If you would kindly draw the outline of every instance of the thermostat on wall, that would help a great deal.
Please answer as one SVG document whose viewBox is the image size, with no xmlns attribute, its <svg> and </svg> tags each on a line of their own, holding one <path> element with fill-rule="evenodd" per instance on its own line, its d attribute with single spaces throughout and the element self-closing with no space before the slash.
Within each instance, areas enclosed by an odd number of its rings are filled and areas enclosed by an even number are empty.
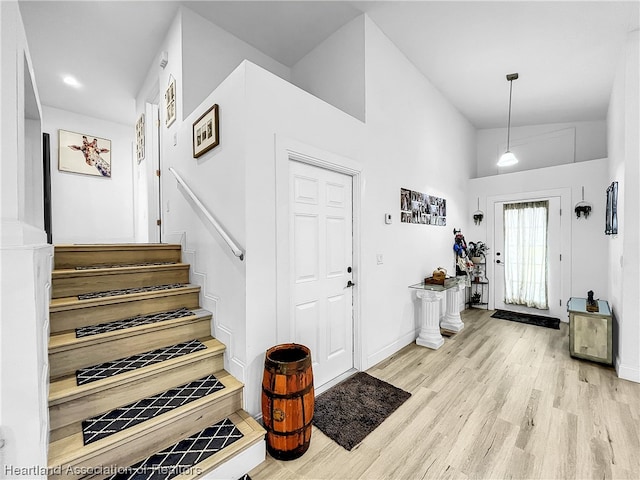
<svg viewBox="0 0 640 480">
<path fill-rule="evenodd" d="M 385 214 L 385 223 L 388 224 L 392 224 L 392 215 L 390 214 Z"/>
</svg>

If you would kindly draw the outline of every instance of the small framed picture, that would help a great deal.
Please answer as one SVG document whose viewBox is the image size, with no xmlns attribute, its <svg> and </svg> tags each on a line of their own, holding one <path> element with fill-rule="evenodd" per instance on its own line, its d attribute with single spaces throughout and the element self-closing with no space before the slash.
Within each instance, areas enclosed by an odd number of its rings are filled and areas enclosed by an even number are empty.
<svg viewBox="0 0 640 480">
<path fill-rule="evenodd" d="M 193 125 L 193 157 L 197 158 L 218 145 L 219 143 L 218 110 L 218 105 L 214 104 L 211 108 L 204 113 Z"/>
<path fill-rule="evenodd" d="M 140 163 L 145 157 L 145 116 L 143 112 L 136 123 L 136 146 L 137 162 Z"/>
<path fill-rule="evenodd" d="M 111 141 L 107 139 L 79 133 L 72 132 L 64 130 L 59 130 L 59 160 L 58 169 L 62 171 L 109 178 L 111 177 Z"/>
<path fill-rule="evenodd" d="M 176 83 L 175 78 L 171 77 L 169 84 L 165 93 L 165 106 L 166 104 L 165 121 L 167 127 L 173 124 L 176 119 Z"/>
</svg>

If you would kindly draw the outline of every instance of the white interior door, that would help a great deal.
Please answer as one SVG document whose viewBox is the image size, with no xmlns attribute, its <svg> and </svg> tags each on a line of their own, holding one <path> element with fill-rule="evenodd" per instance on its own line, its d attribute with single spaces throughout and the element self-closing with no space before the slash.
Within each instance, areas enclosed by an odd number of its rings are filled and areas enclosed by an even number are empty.
<svg viewBox="0 0 640 480">
<path fill-rule="evenodd" d="M 292 338 L 296 342 L 311 348 L 315 385 L 320 386 L 344 373 L 353 367 L 353 305 L 352 264 L 353 250 L 352 199 L 352 180 L 351 176 L 291 160 L 289 172 L 289 235 L 291 275 L 290 280 L 291 297 L 290 314 Z"/>
<path fill-rule="evenodd" d="M 561 302 L 562 297 L 561 284 L 561 242 L 560 197 L 549 197 L 547 198 L 537 198 L 529 200 L 521 200 L 495 203 L 495 230 L 494 234 L 495 244 L 495 255 L 493 255 L 494 267 L 494 305 L 495 309 L 499 309 L 560 318 L 567 315 Z M 548 228 L 547 237 L 548 278 L 547 287 L 549 308 L 546 310 L 505 303 L 504 248 L 504 204 L 528 201 L 538 201 L 541 200 L 549 200 Z"/>
</svg>

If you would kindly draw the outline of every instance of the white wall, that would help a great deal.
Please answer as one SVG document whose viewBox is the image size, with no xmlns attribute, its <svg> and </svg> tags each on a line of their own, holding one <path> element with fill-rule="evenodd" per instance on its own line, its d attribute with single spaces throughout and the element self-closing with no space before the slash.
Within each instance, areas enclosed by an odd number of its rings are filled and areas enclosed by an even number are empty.
<svg viewBox="0 0 640 480">
<path fill-rule="evenodd" d="M 48 309 L 50 294 L 49 288 L 52 256 L 52 247 L 46 244 L 46 234 L 42 228 L 43 206 L 41 202 L 42 175 L 37 170 L 42 164 L 41 132 L 41 109 L 23 25 L 17 2 L 0 2 L 0 276 L 0 462 L 2 468 L 1 477 L 20 478 L 19 472 L 10 469 L 46 467 L 48 438 Z M 29 478 L 45 478 L 41 471 L 31 470 Z"/>
<path fill-rule="evenodd" d="M 361 289 L 362 320 L 364 328 L 364 369 L 379 362 L 416 338 L 418 303 L 407 286 L 420 280 L 440 265 L 455 274 L 453 263 L 454 226 L 465 231 L 470 220 L 467 214 L 467 180 L 470 176 L 475 162 L 476 137 L 474 128 L 407 59 L 367 16 L 365 22 L 366 44 L 366 136 L 361 155 L 364 164 L 365 188 L 363 199 L 362 238 L 362 277 L 366 280 Z M 446 227 L 419 225 L 400 223 L 400 187 L 446 198 L 447 222 Z M 384 213 L 393 214 L 393 225 L 384 224 Z M 383 254 L 384 264 L 376 265 L 376 254 Z"/>
<path fill-rule="evenodd" d="M 246 267 L 246 343 L 247 373 L 245 377 L 245 401 L 249 412 L 254 415 L 260 412 L 261 379 L 263 373 L 265 351 L 273 345 L 294 340 L 282 326 L 288 324 L 289 308 L 278 311 L 277 269 L 288 259 L 288 251 L 285 246 L 284 259 L 277 255 L 282 246 L 277 244 L 277 211 L 287 210 L 287 202 L 279 203 L 278 194 L 284 190 L 284 196 L 288 199 L 288 178 L 283 184 L 276 178 L 277 144 L 282 141 L 292 140 L 357 161 L 362 161 L 362 146 L 364 139 L 364 125 L 353 117 L 252 64 L 247 63 L 246 89 L 248 114 L 246 121 L 246 246 L 247 250 Z"/>
<path fill-rule="evenodd" d="M 564 305 L 570 296 L 585 297 L 589 290 L 593 290 L 597 298 L 608 299 L 608 240 L 604 234 L 605 196 L 607 184 L 608 159 L 601 159 L 526 171 L 468 180 L 468 190 L 469 196 L 467 216 L 471 219 L 474 211 L 478 210 L 478 203 L 485 216 L 480 225 L 470 224 L 467 229 L 466 241 L 487 241 L 490 249 L 487 272 L 490 283 L 490 297 L 494 296 L 495 286 L 493 271 L 495 248 L 492 241 L 494 234 L 494 200 L 500 197 L 502 202 L 529 192 L 533 197 L 539 192 L 553 191 L 556 195 L 567 191 L 568 195 L 562 198 L 562 226 L 560 252 L 562 256 L 562 269 L 566 274 L 569 285 L 563 285 L 561 296 Z M 582 198 L 582 187 L 584 187 L 584 199 L 593 206 L 589 218 L 576 218 L 574 207 Z M 568 321 L 564 316 L 561 320 Z"/>
<path fill-rule="evenodd" d="M 273 59 L 189 9 L 182 7 L 182 38 L 183 78 L 185 83 L 182 88 L 184 105 L 183 116 L 191 113 L 211 91 L 215 89 L 245 58 L 288 81 L 291 73 L 289 68 Z"/>
<path fill-rule="evenodd" d="M 186 251 L 195 250 L 195 272 L 205 272 L 203 306 L 214 310 L 216 321 L 214 334 L 230 347 L 226 367 L 245 383 L 245 408 L 252 414 L 260 413 L 260 385 L 266 349 L 287 339 L 278 328 L 287 323 L 286 312 L 279 311 L 276 273 L 282 259 L 277 258 L 277 212 L 285 206 L 278 203 L 280 185 L 276 177 L 276 147 L 282 139 L 340 156 L 361 167 L 360 258 L 355 260 L 359 273 L 359 337 L 363 345 L 355 364 L 364 370 L 415 340 L 417 325 L 417 303 L 408 287 L 439 266 L 453 267 L 453 226 L 464 227 L 467 222 L 466 181 L 475 159 L 475 130 L 408 61 L 371 21 L 367 20 L 367 84 L 372 86 L 367 97 L 368 124 L 363 123 L 248 61 L 235 71 L 177 128 L 177 147 L 164 141 L 165 167 L 174 166 L 206 205 L 247 252 L 245 263 L 239 262 L 200 217 L 169 175 L 163 179 L 165 201 L 171 205 L 165 216 L 168 234 L 186 232 Z M 447 198 L 447 227 L 408 225 L 399 223 L 399 194 L 402 186 Z M 215 102 L 220 106 L 220 146 L 198 159 L 191 159 L 191 124 L 200 112 Z M 384 213 L 393 213 L 394 223 L 389 226 L 384 224 Z M 384 254 L 384 264 L 376 265 L 377 253 Z M 443 170 L 440 163 L 446 158 L 450 167 Z"/>
<path fill-rule="evenodd" d="M 54 243 L 130 243 L 135 241 L 134 230 L 133 199 L 133 168 L 134 162 L 132 151 L 135 134 L 134 126 L 123 125 L 50 107 L 43 106 L 43 130 L 50 134 L 51 154 L 52 226 Z M 70 173 L 58 170 L 58 133 L 59 129 L 111 139 L 111 178 Z"/>
<path fill-rule="evenodd" d="M 640 220 L 638 213 L 640 206 L 640 123 L 639 119 L 640 105 L 640 80 L 639 76 L 640 62 L 639 33 L 637 30 L 628 36 L 626 47 L 621 57 L 612 92 L 608 114 L 608 135 L 610 162 L 608 181 L 619 181 L 618 212 L 619 234 L 610 237 L 609 272 L 610 279 L 609 290 L 610 301 L 618 327 L 618 349 L 616 361 L 616 370 L 621 378 L 640 382 L 640 318 L 637 313 L 640 309 L 640 252 Z"/>
<path fill-rule="evenodd" d="M 245 323 L 246 313 L 245 298 L 246 282 L 245 273 L 246 263 L 238 260 L 167 169 L 173 167 L 178 172 L 204 205 L 239 245 L 246 246 L 246 188 L 245 184 L 246 114 L 244 91 L 245 68 L 242 64 L 206 98 L 200 107 L 182 121 L 178 118 L 170 131 L 176 132 L 176 145 L 173 144 L 173 135 L 163 135 L 163 176 L 164 242 L 182 242 L 186 259 L 191 265 L 191 282 L 202 286 L 200 305 L 214 313 L 212 334 L 227 346 L 225 368 L 242 381 L 245 377 L 246 350 Z M 219 104 L 219 125 L 220 145 L 197 159 L 192 154 L 192 123 L 212 104 Z"/>
<path fill-rule="evenodd" d="M 475 176 L 480 177 L 546 167 L 607 157 L 606 121 L 583 121 L 578 122 L 523 126 L 511 128 L 510 149 L 518 156 L 519 163 L 510 167 L 498 168 L 496 164 L 500 156 L 506 150 L 507 128 L 481 129 L 477 131 L 477 172 Z"/>
<path fill-rule="evenodd" d="M 136 232 L 136 241 L 160 242 L 160 234 L 156 222 L 158 214 L 160 196 L 156 171 L 158 167 L 157 153 L 151 150 L 164 141 L 170 142 L 182 123 L 183 112 L 182 55 L 182 15 L 183 9 L 181 7 L 172 22 L 151 66 L 136 98 L 136 115 L 146 114 L 145 135 L 146 150 L 145 159 L 134 167 L 134 198 L 139 199 L 136 203 L 134 215 L 135 219 L 135 224 L 139 226 Z M 176 80 L 176 121 L 167 128 L 166 124 L 166 107 L 164 96 L 171 77 Z M 153 123 L 151 113 L 153 109 L 151 104 L 157 105 L 160 125 L 158 130 Z M 160 52 L 167 52 L 168 63 L 165 68 L 159 67 Z M 146 222 L 147 231 L 142 231 Z M 159 140 L 153 140 L 159 135 Z"/>
<path fill-rule="evenodd" d="M 295 64 L 291 70 L 291 82 L 321 99 L 362 121 L 365 121 L 365 111 L 364 22 L 365 16 L 361 15 L 342 27 Z"/>
</svg>

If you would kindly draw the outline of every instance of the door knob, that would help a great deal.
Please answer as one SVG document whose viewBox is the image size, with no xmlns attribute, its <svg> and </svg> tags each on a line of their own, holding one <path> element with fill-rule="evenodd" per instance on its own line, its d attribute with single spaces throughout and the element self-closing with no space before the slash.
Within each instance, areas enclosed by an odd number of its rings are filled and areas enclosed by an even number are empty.
<svg viewBox="0 0 640 480">
<path fill-rule="evenodd" d="M 496 260 L 496 263 L 500 264 L 501 262 L 501 260 Z"/>
<path fill-rule="evenodd" d="M 354 284 L 350 279 L 347 283 L 347 284 L 345 288 L 349 288 L 355 286 L 355 282 Z"/>
</svg>

